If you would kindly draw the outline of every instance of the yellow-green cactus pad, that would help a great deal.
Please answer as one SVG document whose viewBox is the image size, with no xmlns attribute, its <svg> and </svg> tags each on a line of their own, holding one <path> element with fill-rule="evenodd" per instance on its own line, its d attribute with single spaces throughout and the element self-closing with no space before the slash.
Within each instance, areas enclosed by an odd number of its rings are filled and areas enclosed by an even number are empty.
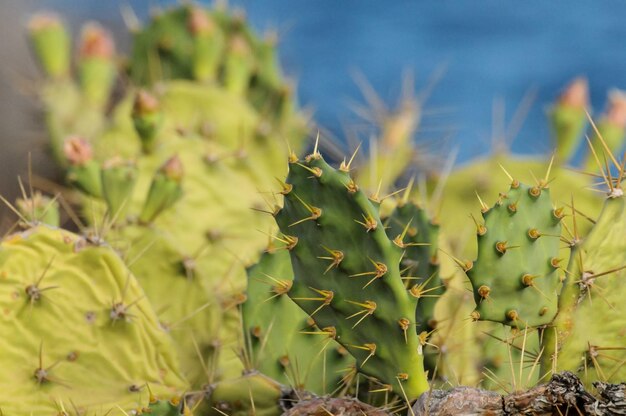
<svg viewBox="0 0 626 416">
<path fill-rule="evenodd" d="M 64 403 L 67 408 L 73 403 L 78 409 L 91 412 L 116 406 L 131 409 L 147 405 L 150 398 L 146 385 L 158 395 L 169 397 L 185 389 L 187 385 L 179 370 L 172 340 L 160 326 L 156 315 L 135 278 L 115 252 L 107 246 L 94 246 L 83 238 L 69 232 L 41 225 L 23 232 L 6 237 L 0 244 L 0 348 L 0 409 L 6 414 L 56 414 Z"/>
</svg>

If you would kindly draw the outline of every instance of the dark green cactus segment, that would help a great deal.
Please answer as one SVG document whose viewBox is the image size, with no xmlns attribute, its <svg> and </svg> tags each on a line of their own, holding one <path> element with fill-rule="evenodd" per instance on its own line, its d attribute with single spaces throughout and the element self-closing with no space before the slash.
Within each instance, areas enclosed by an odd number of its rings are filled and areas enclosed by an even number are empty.
<svg viewBox="0 0 626 416">
<path fill-rule="evenodd" d="M 191 79 L 214 82 L 225 86 L 227 90 L 238 95 L 247 96 L 256 109 L 268 115 L 277 115 L 279 119 L 287 113 L 293 111 L 294 101 L 284 81 L 277 57 L 275 36 L 271 35 L 261 39 L 249 26 L 242 15 L 218 8 L 210 11 L 197 7 L 184 6 L 169 10 L 156 16 L 143 30 L 137 32 L 135 36 L 129 70 L 132 78 L 140 85 L 151 85 L 164 79 Z"/>
<path fill-rule="evenodd" d="M 267 44 L 258 38 L 248 27 L 245 21 L 225 10 L 208 11 L 197 7 L 183 6 L 166 11 L 154 17 L 147 27 L 136 33 L 134 40 L 130 68 L 131 77 L 140 85 L 148 85 L 163 79 L 186 79 L 213 80 L 220 78 L 228 86 L 236 78 L 237 89 L 247 90 L 253 72 L 257 72 L 257 53 L 260 60 L 259 65 L 265 78 L 271 80 L 276 78 L 276 74 L 267 71 L 275 68 L 268 64 L 273 56 L 267 54 L 266 48 Z"/>
<path fill-rule="evenodd" d="M 543 185 L 530 187 L 514 181 L 507 194 L 502 194 L 494 207 L 482 213 L 486 224 L 478 226 L 478 258 L 471 269 L 466 272 L 472 285 L 478 313 L 481 320 L 493 321 L 520 328 L 540 326 L 551 322 L 557 311 L 557 295 L 561 285 L 557 269 L 552 266 L 551 261 L 559 256 L 562 210 L 555 210 L 551 202 L 548 189 Z"/>
<path fill-rule="evenodd" d="M 155 16 L 146 28 L 136 33 L 133 42 L 133 48 L 130 65 L 130 75 L 139 85 L 148 85 L 161 79 L 192 79 L 193 75 L 190 57 L 194 48 L 194 40 L 187 24 L 190 16 L 190 7 L 180 7 Z"/>
<path fill-rule="evenodd" d="M 385 219 L 386 231 L 388 236 L 396 245 L 404 250 L 404 255 L 400 263 L 401 275 L 406 278 L 407 289 L 413 288 L 413 294 L 419 297 L 416 312 L 417 334 L 435 329 L 434 312 L 435 305 L 445 289 L 439 275 L 438 245 L 437 243 L 439 226 L 430 220 L 425 210 L 412 202 L 400 201 L 389 217 Z"/>
<path fill-rule="evenodd" d="M 345 349 L 331 338 L 333 334 L 324 334 L 312 321 L 307 314 L 290 299 L 287 293 L 291 288 L 293 280 L 293 273 L 288 251 L 270 248 L 261 258 L 258 264 L 248 270 L 248 279 L 247 300 L 242 309 L 245 331 L 252 349 L 251 354 L 254 367 L 264 374 L 284 384 L 296 383 L 295 387 L 319 394 L 328 394 L 338 387 L 344 370 L 353 365 L 353 361 Z"/>
<path fill-rule="evenodd" d="M 284 207 L 276 216 L 281 232 L 291 238 L 289 246 L 295 277 L 289 296 L 314 319 L 318 327 L 328 332 L 335 332 L 337 340 L 357 359 L 357 370 L 376 378 L 400 395 L 403 389 L 410 399 L 429 389 L 423 367 L 422 349 L 416 333 L 413 329 L 417 299 L 409 294 L 400 275 L 400 262 L 403 251 L 388 239 L 378 214 L 378 209 L 356 186 L 348 173 L 333 168 L 326 163 L 317 152 L 300 162 L 291 163 L 285 191 Z"/>
</svg>

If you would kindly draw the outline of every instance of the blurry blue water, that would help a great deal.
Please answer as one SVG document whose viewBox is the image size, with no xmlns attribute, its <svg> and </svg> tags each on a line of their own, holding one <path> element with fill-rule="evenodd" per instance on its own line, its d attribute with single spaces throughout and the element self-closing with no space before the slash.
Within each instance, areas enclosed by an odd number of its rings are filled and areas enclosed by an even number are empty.
<svg viewBox="0 0 626 416">
<path fill-rule="evenodd" d="M 453 133 L 453 142 L 460 146 L 460 160 L 487 152 L 492 128 L 492 106 L 495 98 L 500 97 L 504 102 L 508 119 L 522 98 L 532 87 L 537 89 L 537 98 L 513 146 L 516 151 L 531 153 L 549 151 L 548 130 L 545 119 L 545 109 L 566 82 L 581 73 L 589 78 L 594 112 L 602 111 L 607 89 L 614 87 L 626 88 L 626 23 L 626 2 L 618 0 L 588 1 L 557 0 L 516 2 L 500 0 L 435 1 L 397 0 L 239 0 L 231 2 L 246 9 L 250 20 L 259 29 L 274 27 L 282 33 L 281 58 L 288 74 L 297 78 L 300 103 L 314 105 L 316 120 L 339 137 L 343 137 L 342 123 L 352 116 L 346 104 L 351 100 L 360 100 L 360 93 L 350 74 L 357 68 L 390 103 L 400 88 L 402 69 L 411 68 L 417 76 L 418 88 L 438 68 L 445 66 L 446 71 L 427 103 L 425 121 L 418 137 L 438 139 Z M 118 1 L 41 0 L 36 2 L 38 7 L 54 8 L 66 14 L 73 22 L 95 17 L 107 23 L 120 24 Z M 140 0 L 129 2 L 140 17 L 146 18 L 149 6 L 172 3 Z"/>
</svg>

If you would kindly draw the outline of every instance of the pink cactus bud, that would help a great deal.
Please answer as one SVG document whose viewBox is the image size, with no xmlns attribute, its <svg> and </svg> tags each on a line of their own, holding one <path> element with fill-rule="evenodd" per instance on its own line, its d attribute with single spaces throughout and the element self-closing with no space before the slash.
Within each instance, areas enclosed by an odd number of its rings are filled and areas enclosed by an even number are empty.
<svg viewBox="0 0 626 416">
<path fill-rule="evenodd" d="M 99 24 L 94 22 L 89 22 L 83 26 L 80 43 L 79 51 L 80 57 L 96 57 L 105 59 L 109 59 L 113 57 L 115 53 L 115 45 L 111 33 Z"/>
<path fill-rule="evenodd" d="M 182 163 L 177 154 L 166 161 L 160 168 L 160 172 L 164 174 L 168 178 L 180 182 L 184 174 L 183 167 Z"/>
<path fill-rule="evenodd" d="M 565 89 L 559 98 L 558 102 L 563 105 L 578 108 L 587 108 L 589 101 L 589 91 L 587 78 L 582 77 L 578 77 L 571 82 Z"/>
<path fill-rule="evenodd" d="M 215 24 L 209 16 L 206 11 L 200 8 L 193 8 L 190 12 L 188 22 L 188 28 L 191 33 L 195 35 L 199 35 L 212 33 L 215 28 Z"/>
<path fill-rule="evenodd" d="M 142 89 L 137 92 L 134 103 L 133 108 L 133 115 L 138 116 L 142 116 L 155 113 L 159 111 L 159 101 L 156 97 L 145 90 Z"/>
<path fill-rule="evenodd" d="M 605 116 L 606 120 L 610 123 L 621 128 L 626 128 L 626 92 L 619 90 L 613 90 L 609 92 L 608 99 L 608 104 Z"/>
<path fill-rule="evenodd" d="M 250 48 L 246 40 L 243 36 L 239 35 L 234 35 L 230 42 L 230 49 L 233 54 L 242 55 L 246 55 L 250 54 Z"/>
<path fill-rule="evenodd" d="M 82 137 L 76 136 L 71 136 L 64 141 L 63 150 L 66 157 L 70 164 L 75 165 L 84 165 L 93 159 L 93 151 L 90 143 Z"/>
<path fill-rule="evenodd" d="M 52 12 L 42 12 L 33 16 L 29 21 L 27 25 L 29 32 L 37 32 L 45 29 L 62 26 L 61 20 L 57 14 Z"/>
</svg>

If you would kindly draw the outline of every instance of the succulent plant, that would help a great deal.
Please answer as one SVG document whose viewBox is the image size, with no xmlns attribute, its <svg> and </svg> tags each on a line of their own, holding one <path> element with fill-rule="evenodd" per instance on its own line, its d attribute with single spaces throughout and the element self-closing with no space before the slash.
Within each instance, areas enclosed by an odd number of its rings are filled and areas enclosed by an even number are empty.
<svg viewBox="0 0 626 416">
<path fill-rule="evenodd" d="M 621 278 L 625 267 L 626 214 L 623 193 L 624 165 L 614 156 L 622 149 L 625 124 L 623 96 L 611 92 L 606 113 L 593 123 L 585 175 L 570 170 L 589 118 L 587 82 L 579 78 L 567 87 L 549 113 L 556 149 L 553 158 L 522 158 L 500 151 L 434 178 L 420 179 L 426 186 L 417 193 L 410 184 L 399 197 L 392 190 L 404 181 L 416 154 L 411 139 L 420 120 L 419 101 L 406 97 L 395 111 L 388 110 L 368 89 L 364 91 L 374 110 L 359 113 L 378 127 L 368 161 L 353 170 L 354 155 L 335 169 L 321 157 L 317 147 L 301 161 L 297 156 L 307 131 L 305 114 L 294 104 L 293 89 L 281 74 L 273 35 L 258 37 L 239 12 L 186 5 L 161 13 L 134 34 L 133 52 L 122 69 L 110 33 L 95 23 L 84 25 L 73 72 L 68 32 L 57 16 L 37 15 L 28 26 L 32 43 L 46 77 L 40 88 L 52 152 L 64 172 L 84 225 L 81 236 L 56 228 L 61 221 L 57 201 L 35 193 L 18 201 L 14 209 L 26 231 L 3 238 L 0 247 L 1 336 L 8 354 L 0 355 L 0 364 L 10 370 L 0 380 L 0 411 L 68 414 L 64 407 L 73 402 L 78 411 L 168 415 L 280 415 L 300 399 L 303 409 L 330 400 L 319 395 L 352 395 L 396 412 L 430 388 L 458 381 L 495 388 L 518 388 L 523 375 L 530 385 L 561 369 L 576 372 L 586 383 L 626 379 Z M 586 191 L 592 177 L 602 177 L 609 191 L 606 201 Z M 518 181 L 529 172 L 549 172 L 531 186 Z M 131 85 L 112 94 L 122 70 L 130 76 Z M 490 209 L 480 196 L 499 199 Z M 420 192 L 433 194 L 428 204 L 417 196 Z"/>
<path fill-rule="evenodd" d="M 90 55 L 79 61 L 79 82 L 74 82 L 68 74 L 60 81 L 51 77 L 44 88 L 43 96 L 54 152 L 67 171 L 68 181 L 82 192 L 82 211 L 91 228 L 122 252 L 158 312 L 163 326 L 171 331 L 181 354 L 184 372 L 196 387 L 206 382 L 237 376 L 243 368 L 236 352 L 243 348 L 238 307 L 245 299 L 245 267 L 255 263 L 266 238 L 253 229 L 271 229 L 272 222 L 251 209 L 264 210 L 268 202 L 260 191 L 267 189 L 287 170 L 283 156 L 288 148 L 281 136 L 288 133 L 296 149 L 304 131 L 304 118 L 288 108 L 293 103 L 281 102 L 281 109 L 256 108 L 250 99 L 258 93 L 257 77 L 263 71 L 239 75 L 239 80 L 217 81 L 217 76 L 229 63 L 239 51 L 223 50 L 213 58 L 214 77 L 195 76 L 191 68 L 183 73 L 173 69 L 162 72 L 151 89 L 130 88 L 125 97 L 116 103 L 109 118 L 102 105 L 109 100 L 112 76 L 98 82 L 105 91 L 96 92 L 86 84 L 85 71 L 98 72 L 86 78 L 93 79 L 113 65 L 111 39 L 102 28 L 92 25 L 84 29 L 80 56 Z M 158 16 L 145 29 L 136 33 L 134 51 L 129 70 L 134 78 L 143 83 L 142 68 L 151 69 L 153 43 L 168 44 L 161 37 L 182 37 L 175 44 L 184 48 L 188 39 L 197 49 L 191 55 L 206 61 L 206 48 L 219 40 L 228 25 L 230 36 L 258 46 L 261 42 L 240 20 L 236 30 L 246 34 L 245 41 L 227 21 L 234 19 L 224 10 L 209 12 L 204 9 L 183 6 Z M 163 68 L 179 68 L 175 62 L 188 64 L 187 53 L 177 62 L 178 53 L 164 53 L 158 61 Z M 222 23 L 211 33 L 205 26 L 218 16 Z M 276 74 L 271 88 L 284 88 L 285 82 Z M 198 364 L 198 358 L 214 369 L 209 376 Z M 82 123 L 85 117 L 93 122 Z"/>
</svg>

